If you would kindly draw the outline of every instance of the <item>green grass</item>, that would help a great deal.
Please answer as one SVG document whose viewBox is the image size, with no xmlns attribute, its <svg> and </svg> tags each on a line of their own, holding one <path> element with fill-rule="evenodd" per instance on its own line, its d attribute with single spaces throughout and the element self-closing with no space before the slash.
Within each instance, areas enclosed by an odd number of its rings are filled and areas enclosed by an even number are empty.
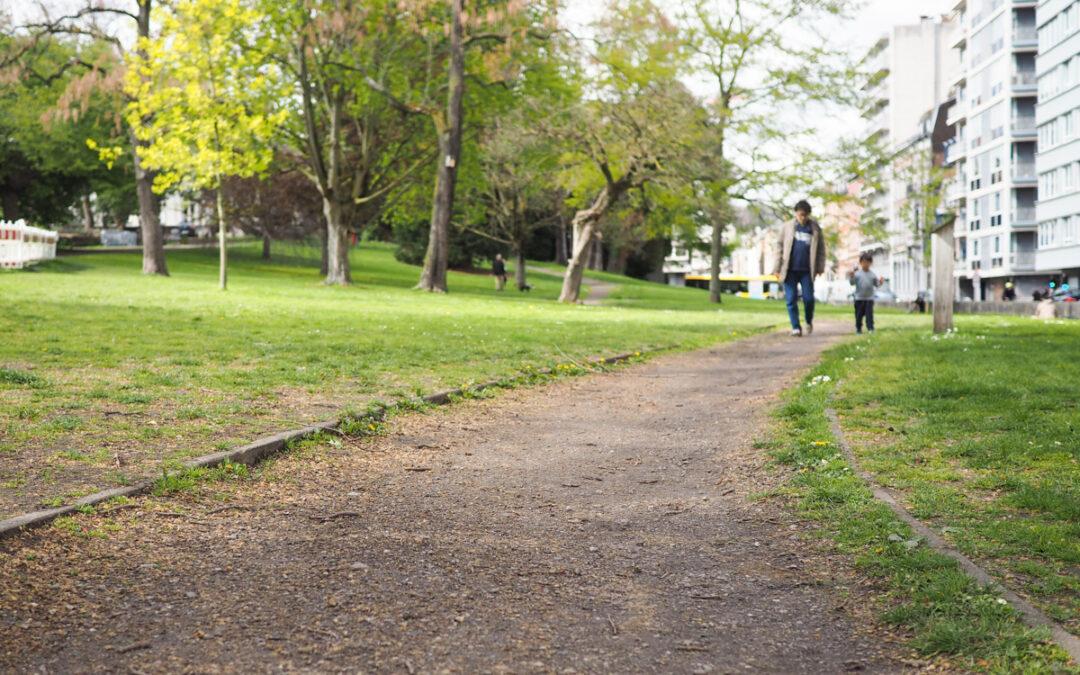
<svg viewBox="0 0 1080 675">
<path fill-rule="evenodd" d="M 1023 319 L 961 317 L 959 333 L 934 339 L 924 330 L 896 329 L 831 350 L 811 377 L 826 375 L 832 380 L 814 385 L 811 379 L 791 391 L 779 413 L 778 432 L 770 443 L 775 458 L 798 469 L 791 484 L 801 510 L 822 524 L 822 532 L 853 557 L 861 571 L 879 580 L 890 592 L 882 617 L 913 632 L 913 645 L 925 655 L 945 655 L 960 660 L 964 667 L 1001 672 L 1055 672 L 1066 669 L 1062 654 L 1048 644 L 1044 634 L 1026 629 L 994 593 L 975 586 L 950 560 L 927 549 L 884 505 L 877 503 L 840 454 L 823 413 L 830 393 L 861 463 L 883 484 L 900 491 L 913 515 L 928 523 L 1012 589 L 1024 594 L 1075 633 L 1080 633 L 1080 447 L 1075 430 L 1080 392 L 1080 324 L 1045 324 Z"/>
<path fill-rule="evenodd" d="M 314 249 L 279 245 L 271 262 L 259 260 L 257 244 L 244 243 L 231 248 L 230 291 L 217 291 L 215 250 L 170 251 L 170 278 L 142 277 L 137 254 L 107 254 L 66 257 L 27 271 L 0 274 L 0 293 L 5 305 L 0 321 L 0 517 L 28 509 L 57 495 L 111 486 L 108 476 L 155 476 L 162 465 L 241 443 L 263 434 L 335 417 L 343 409 L 361 409 L 374 400 L 397 400 L 473 382 L 516 377 L 528 370 L 621 352 L 697 348 L 783 322 L 783 308 L 775 302 L 731 301 L 718 312 L 701 292 L 618 278 L 625 291 L 604 308 L 556 304 L 560 278 L 531 274 L 532 293 L 496 292 L 490 275 L 453 273 L 446 297 L 412 291 L 419 269 L 395 261 L 390 247 L 371 243 L 354 252 L 354 287 L 326 287 L 321 283 Z"/>
</svg>

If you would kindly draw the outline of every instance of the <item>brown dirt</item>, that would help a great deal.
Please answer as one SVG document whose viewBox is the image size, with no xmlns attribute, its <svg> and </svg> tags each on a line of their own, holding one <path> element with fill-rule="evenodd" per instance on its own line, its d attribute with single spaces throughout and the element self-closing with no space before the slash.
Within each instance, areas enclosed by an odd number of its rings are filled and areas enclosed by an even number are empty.
<svg viewBox="0 0 1080 675">
<path fill-rule="evenodd" d="M 820 350 L 836 338 L 836 329 L 822 324 L 813 338 L 796 340 L 775 334 L 597 375 L 393 420 L 386 436 L 294 453 L 275 461 L 249 481 L 210 484 L 177 496 L 141 499 L 113 514 L 81 517 L 78 526 L 107 534 L 103 539 L 54 527 L 0 544 L 0 671 L 173 672 L 385 671 L 406 672 L 889 672 L 903 670 L 902 654 L 852 610 L 864 603 L 850 583 L 773 502 L 752 499 L 779 482 L 752 445 L 778 392 L 814 361 Z"/>
</svg>

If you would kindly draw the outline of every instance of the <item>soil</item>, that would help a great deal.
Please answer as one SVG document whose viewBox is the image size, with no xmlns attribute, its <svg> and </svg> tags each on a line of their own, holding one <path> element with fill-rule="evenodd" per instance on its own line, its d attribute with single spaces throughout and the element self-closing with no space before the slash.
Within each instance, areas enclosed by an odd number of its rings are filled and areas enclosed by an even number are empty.
<svg viewBox="0 0 1080 675">
<path fill-rule="evenodd" d="M 905 654 L 861 614 L 860 588 L 808 536 L 811 527 L 792 519 L 776 501 L 757 497 L 784 480 L 753 447 L 779 392 L 813 363 L 821 349 L 836 340 L 840 329 L 823 324 L 811 339 L 770 334 L 695 353 L 662 357 L 644 364 L 390 420 L 386 435 L 297 451 L 272 462 L 251 479 L 135 501 L 112 514 L 92 516 L 0 543 L 0 670 L 34 672 L 673 672 L 680 673 L 902 671 Z"/>
</svg>

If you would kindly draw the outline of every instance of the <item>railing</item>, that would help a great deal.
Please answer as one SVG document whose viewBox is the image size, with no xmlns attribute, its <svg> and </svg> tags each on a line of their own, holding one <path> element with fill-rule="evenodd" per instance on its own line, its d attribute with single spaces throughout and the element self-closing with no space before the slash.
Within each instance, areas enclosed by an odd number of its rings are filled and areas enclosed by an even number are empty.
<svg viewBox="0 0 1080 675">
<path fill-rule="evenodd" d="M 58 236 L 56 232 L 29 226 L 22 220 L 13 222 L 0 221 L 0 267 L 11 269 L 19 269 L 38 262 L 55 258 Z"/>
<path fill-rule="evenodd" d="M 1018 207 L 1011 213 L 1011 220 L 1013 224 L 1030 223 L 1034 223 L 1036 220 L 1036 211 L 1035 207 Z"/>
<path fill-rule="evenodd" d="M 1035 26 L 1013 26 L 1013 40 L 1014 44 L 1021 43 L 1030 43 L 1037 42 L 1037 30 Z"/>
<path fill-rule="evenodd" d="M 1036 119 L 1034 115 L 1029 116 L 1025 115 L 1025 116 L 1014 117 L 1011 124 L 1011 127 L 1014 132 L 1032 132 L 1036 131 Z"/>
<path fill-rule="evenodd" d="M 963 137 L 958 137 L 954 143 L 946 147 L 944 160 L 946 164 L 952 164 L 964 155 L 966 148 L 965 144 L 967 140 Z"/>
<path fill-rule="evenodd" d="M 1020 86 L 1033 86 L 1037 85 L 1037 74 L 1033 71 L 1024 71 L 1013 74 L 1012 79 L 1013 85 Z"/>
<path fill-rule="evenodd" d="M 1010 265 L 1013 269 L 1022 270 L 1030 270 L 1035 268 L 1035 251 L 1022 251 L 1011 254 L 1010 259 Z"/>
<path fill-rule="evenodd" d="M 1020 180 L 1037 180 L 1036 166 L 1034 162 L 1017 162 L 1012 165 L 1011 172 L 1013 179 Z"/>
</svg>

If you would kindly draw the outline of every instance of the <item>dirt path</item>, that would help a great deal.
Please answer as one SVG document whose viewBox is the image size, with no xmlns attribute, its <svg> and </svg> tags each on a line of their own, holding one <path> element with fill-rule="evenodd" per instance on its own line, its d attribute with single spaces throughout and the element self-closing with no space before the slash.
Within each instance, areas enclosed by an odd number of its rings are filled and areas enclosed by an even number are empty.
<svg viewBox="0 0 1080 675">
<path fill-rule="evenodd" d="M 617 284 L 602 281 L 586 277 L 582 277 L 582 284 L 588 288 L 589 292 L 585 298 L 580 302 L 583 304 L 593 306 L 601 305 L 606 298 L 617 288 Z M 530 266 L 526 270 L 531 273 L 540 274 L 550 276 L 556 276 L 562 278 L 563 274 L 561 272 L 541 267 Z"/>
<path fill-rule="evenodd" d="M 0 671 L 231 672 L 776 672 L 895 671 L 902 667 L 845 607 L 859 604 L 829 575 L 827 563 L 774 506 L 750 498 L 775 482 L 751 445 L 777 392 L 795 378 L 834 337 L 824 324 L 812 339 L 795 340 L 774 334 L 646 364 L 395 420 L 386 436 L 295 453 L 266 468 L 257 479 L 137 502 L 115 515 L 108 538 L 77 536 L 55 528 L 0 544 Z M 88 520 L 96 528 L 109 524 L 100 516 Z"/>
</svg>

